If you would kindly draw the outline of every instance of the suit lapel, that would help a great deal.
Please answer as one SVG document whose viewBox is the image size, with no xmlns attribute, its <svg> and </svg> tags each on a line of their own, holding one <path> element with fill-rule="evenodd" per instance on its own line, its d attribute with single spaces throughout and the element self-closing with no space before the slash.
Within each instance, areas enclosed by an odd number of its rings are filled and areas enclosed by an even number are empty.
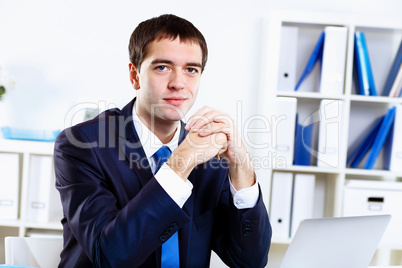
<svg viewBox="0 0 402 268">
<path fill-rule="evenodd" d="M 132 111 L 135 99 L 122 109 L 122 117 L 117 120 L 117 128 L 119 131 L 119 145 L 123 154 L 126 159 L 130 164 L 130 168 L 134 170 L 139 180 L 142 188 L 153 176 L 147 158 L 141 144 L 137 133 L 134 127 L 132 116 Z"/>
<path fill-rule="evenodd" d="M 181 130 L 179 138 L 179 146 L 183 140 L 184 140 L 188 133 L 188 132 L 185 128 L 186 124 L 182 121 L 180 121 L 181 126 Z"/>
</svg>

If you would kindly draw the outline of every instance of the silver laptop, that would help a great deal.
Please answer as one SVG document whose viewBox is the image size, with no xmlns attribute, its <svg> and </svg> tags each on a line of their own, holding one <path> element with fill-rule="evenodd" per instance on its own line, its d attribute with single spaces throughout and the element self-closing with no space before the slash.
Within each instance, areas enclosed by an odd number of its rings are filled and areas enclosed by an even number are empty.
<svg viewBox="0 0 402 268">
<path fill-rule="evenodd" d="M 378 215 L 374 216 L 348 217 L 332 218 L 310 219 L 302 221 L 299 226 L 293 239 L 286 252 L 280 267 L 285 268 L 367 268 L 384 233 L 391 217 L 390 215 Z"/>
</svg>

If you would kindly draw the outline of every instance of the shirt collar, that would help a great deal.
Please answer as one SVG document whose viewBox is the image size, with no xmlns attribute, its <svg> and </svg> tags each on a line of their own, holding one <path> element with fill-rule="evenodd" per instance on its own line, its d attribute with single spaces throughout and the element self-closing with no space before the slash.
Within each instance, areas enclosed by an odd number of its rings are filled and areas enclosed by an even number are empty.
<svg viewBox="0 0 402 268">
<path fill-rule="evenodd" d="M 134 103 L 132 113 L 133 119 L 133 123 L 141 144 L 146 155 L 147 159 L 150 159 L 156 151 L 164 145 L 168 147 L 173 152 L 178 146 L 179 139 L 181 128 L 180 122 L 177 123 L 176 131 L 171 141 L 166 144 L 162 143 L 155 134 L 142 123 L 136 111 L 135 106 L 136 108 L 136 103 Z"/>
</svg>

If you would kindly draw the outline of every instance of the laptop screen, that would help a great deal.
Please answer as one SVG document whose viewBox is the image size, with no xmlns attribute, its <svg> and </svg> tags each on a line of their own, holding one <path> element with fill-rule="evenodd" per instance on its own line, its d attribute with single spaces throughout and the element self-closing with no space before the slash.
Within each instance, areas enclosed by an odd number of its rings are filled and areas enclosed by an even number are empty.
<svg viewBox="0 0 402 268">
<path fill-rule="evenodd" d="M 383 235 L 391 217 L 390 215 L 377 215 L 375 216 L 347 217 L 333 218 L 308 219 L 301 222 L 292 241 L 287 250 L 280 268 L 348 268 L 367 268 Z"/>
</svg>

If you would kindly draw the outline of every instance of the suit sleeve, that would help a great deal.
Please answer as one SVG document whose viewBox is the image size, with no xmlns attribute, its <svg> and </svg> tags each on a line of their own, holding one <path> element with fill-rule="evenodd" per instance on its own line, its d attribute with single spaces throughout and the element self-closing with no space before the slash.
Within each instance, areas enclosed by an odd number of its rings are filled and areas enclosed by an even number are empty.
<svg viewBox="0 0 402 268">
<path fill-rule="evenodd" d="M 56 142 L 54 155 L 56 178 L 56 187 L 60 193 L 64 214 L 73 235 L 95 267 L 137 267 L 169 237 L 178 229 L 190 220 L 187 214 L 171 199 L 153 177 L 139 192 L 135 197 L 128 201 L 124 207 L 118 207 L 115 195 L 111 190 L 110 180 L 106 178 L 104 160 L 99 158 L 94 148 L 79 148 L 71 143 L 64 130 L 59 136 Z M 86 144 L 90 144 L 86 136 L 77 129 L 74 129 L 74 137 Z M 116 166 L 106 165 L 110 168 L 119 168 Z"/>
<path fill-rule="evenodd" d="M 220 204 L 216 212 L 216 222 L 214 232 L 213 249 L 224 262 L 230 267 L 254 268 L 265 267 L 268 260 L 268 254 L 271 242 L 272 231 L 265 206 L 262 199 L 262 194 L 259 187 L 259 196 L 256 204 L 253 208 L 245 209 L 237 209 L 234 204 L 229 189 L 229 185 L 225 185 L 225 190 L 222 194 L 220 200 Z"/>
</svg>

